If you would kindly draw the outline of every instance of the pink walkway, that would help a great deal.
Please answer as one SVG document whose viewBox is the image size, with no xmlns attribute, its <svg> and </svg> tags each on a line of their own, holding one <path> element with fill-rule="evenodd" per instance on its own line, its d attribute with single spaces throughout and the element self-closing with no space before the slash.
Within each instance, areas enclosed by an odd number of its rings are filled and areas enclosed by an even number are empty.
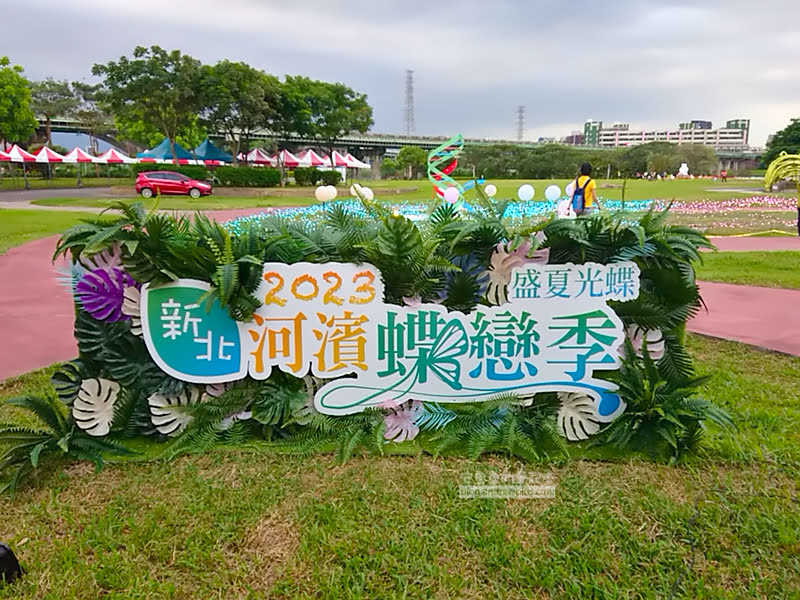
<svg viewBox="0 0 800 600">
<path fill-rule="evenodd" d="M 56 273 L 50 260 L 57 238 L 53 236 L 28 243 L 10 250 L 0 258 L 0 380 L 57 362 L 72 359 L 78 354 L 73 335 L 73 306 L 69 291 L 57 284 Z M 701 282 L 701 291 L 708 307 L 689 323 L 689 329 L 694 332 L 734 340 L 800 356 L 800 291 Z M 800 239 L 791 237 L 779 238 L 717 238 L 713 240 L 720 250 L 761 250 L 800 249 Z M 210 211 L 208 216 L 221 220 L 261 212 L 262 208 L 224 211 Z"/>
</svg>

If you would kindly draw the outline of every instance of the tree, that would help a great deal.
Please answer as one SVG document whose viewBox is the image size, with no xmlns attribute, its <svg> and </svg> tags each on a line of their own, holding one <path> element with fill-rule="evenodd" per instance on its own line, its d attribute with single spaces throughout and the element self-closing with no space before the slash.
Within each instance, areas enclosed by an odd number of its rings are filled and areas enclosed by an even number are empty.
<svg viewBox="0 0 800 600">
<path fill-rule="evenodd" d="M 22 74 L 24 69 L 17 65 L 11 66 L 8 58 L 3 55 L 0 59 L 0 141 L 24 141 L 34 133 L 38 124 L 30 107 L 30 101 L 31 97 L 29 83 Z"/>
<path fill-rule="evenodd" d="M 90 143 L 94 152 L 97 153 L 97 146 L 96 137 L 109 132 L 111 128 L 109 124 L 111 117 L 97 101 L 97 97 L 100 86 L 88 84 L 81 82 L 73 82 L 72 87 L 78 104 L 73 113 L 73 115 L 83 127 L 86 131 L 90 138 Z"/>
<path fill-rule="evenodd" d="M 403 170 L 406 174 L 407 178 L 419 178 L 425 172 L 427 164 L 427 153 L 421 148 L 414 146 L 403 146 L 400 150 L 397 156 L 396 161 L 397 167 Z"/>
<path fill-rule="evenodd" d="M 157 46 L 146 48 L 139 46 L 134 49 L 132 60 L 123 56 L 117 62 L 111 61 L 105 64 L 95 64 L 92 71 L 94 75 L 105 77 L 102 86 L 102 98 L 113 111 L 116 118 L 130 125 L 140 123 L 145 126 L 155 127 L 168 138 L 172 154 L 175 159 L 175 141 L 180 132 L 189 128 L 204 104 L 200 83 L 201 77 L 201 62 L 176 50 L 168 52 Z"/>
<path fill-rule="evenodd" d="M 53 116 L 69 117 L 79 104 L 75 93 L 67 81 L 58 81 L 51 78 L 31 83 L 31 104 L 33 111 L 45 117 L 46 139 L 48 144 L 52 144 L 51 127 L 51 120 Z"/>
<path fill-rule="evenodd" d="M 764 169 L 781 153 L 785 151 L 789 154 L 794 154 L 800 152 L 800 118 L 794 118 L 786 127 L 773 135 L 768 142 L 766 147 L 766 151 L 762 158 L 761 164 Z"/>
<path fill-rule="evenodd" d="M 203 121 L 211 129 L 223 132 L 232 142 L 234 161 L 239 153 L 242 139 L 244 141 L 244 150 L 248 151 L 250 138 L 254 130 L 265 128 L 277 114 L 278 108 L 280 83 L 278 79 L 244 63 L 236 63 L 225 60 L 203 68 L 203 79 L 202 86 L 206 97 Z"/>
<path fill-rule="evenodd" d="M 316 140 L 332 155 L 335 144 L 342 137 L 353 132 L 365 133 L 373 125 L 372 109 L 369 105 L 365 94 L 358 93 L 343 84 L 317 81 L 308 78 L 287 76 L 283 86 L 283 105 L 282 118 L 288 121 L 283 124 L 299 135 Z"/>
</svg>

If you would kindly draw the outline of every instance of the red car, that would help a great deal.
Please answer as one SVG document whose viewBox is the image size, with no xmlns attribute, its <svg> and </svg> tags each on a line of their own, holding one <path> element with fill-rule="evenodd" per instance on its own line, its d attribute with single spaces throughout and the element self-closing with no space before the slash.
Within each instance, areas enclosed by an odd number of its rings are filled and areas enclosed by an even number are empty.
<svg viewBox="0 0 800 600">
<path fill-rule="evenodd" d="M 151 198 L 157 193 L 164 195 L 171 194 L 188 195 L 195 199 L 212 193 L 212 187 L 209 183 L 192 179 L 182 174 L 171 171 L 153 171 L 138 173 L 134 189 L 144 198 Z"/>
</svg>

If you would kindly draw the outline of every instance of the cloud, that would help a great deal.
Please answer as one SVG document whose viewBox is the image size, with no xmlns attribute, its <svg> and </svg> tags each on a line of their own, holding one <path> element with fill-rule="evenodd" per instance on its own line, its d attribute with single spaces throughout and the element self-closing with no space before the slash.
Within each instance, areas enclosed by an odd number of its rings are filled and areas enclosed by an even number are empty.
<svg viewBox="0 0 800 600">
<path fill-rule="evenodd" d="M 729 118 L 752 118 L 752 142 L 762 145 L 767 136 L 800 114 L 800 70 L 796 59 L 800 44 L 800 28 L 793 0 L 763 0 L 758 3 L 742 0 L 571 0 L 465 0 L 447 3 L 413 0 L 402 3 L 355 0 L 306 0 L 301 3 L 248 0 L 139 0 L 135 2 L 28 0 L 4 8 L 0 34 L 13 61 L 23 64 L 30 78 L 90 79 L 91 65 L 129 55 L 134 46 L 155 44 L 181 50 L 209 63 L 222 59 L 241 60 L 278 75 L 290 73 L 343 82 L 367 94 L 375 112 L 375 131 L 403 132 L 404 70 L 415 70 L 416 125 L 419 133 L 444 135 L 461 131 L 468 136 L 513 138 L 515 134 L 515 106 L 527 106 L 527 138 L 566 134 L 581 127 L 585 118 L 630 122 L 633 128 L 671 128 L 684 119 L 707 118 L 718 124 Z M 36 43 L 30 41 L 31 27 L 36 30 Z"/>
</svg>

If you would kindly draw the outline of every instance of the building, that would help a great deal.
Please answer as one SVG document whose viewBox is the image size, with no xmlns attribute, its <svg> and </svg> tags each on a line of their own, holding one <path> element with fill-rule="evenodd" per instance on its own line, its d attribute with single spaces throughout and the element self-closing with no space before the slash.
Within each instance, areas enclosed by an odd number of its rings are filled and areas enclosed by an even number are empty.
<svg viewBox="0 0 800 600">
<path fill-rule="evenodd" d="M 745 150 L 749 148 L 749 137 L 750 119 L 736 119 L 727 121 L 725 127 L 714 130 L 711 121 L 695 120 L 679 124 L 677 130 L 631 131 L 628 123 L 616 123 L 605 128 L 602 121 L 588 120 L 584 126 L 584 143 L 591 146 L 612 147 L 627 146 L 660 141 L 676 143 L 699 144 L 713 147 L 717 150 Z"/>
</svg>

